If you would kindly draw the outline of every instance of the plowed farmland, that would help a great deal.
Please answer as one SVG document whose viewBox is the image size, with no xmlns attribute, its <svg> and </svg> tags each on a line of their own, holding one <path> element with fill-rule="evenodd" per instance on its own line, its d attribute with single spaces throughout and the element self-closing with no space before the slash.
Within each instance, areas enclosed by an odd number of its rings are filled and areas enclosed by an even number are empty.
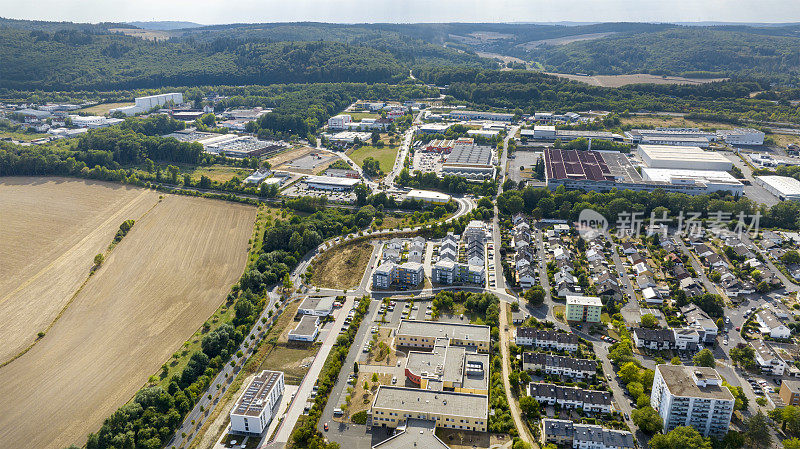
<svg viewBox="0 0 800 449">
<path fill-rule="evenodd" d="M 109 184 L 49 178 L 42 179 L 0 178 L 0 286 L 2 322 L 13 318 L 26 338 L 53 319 L 85 280 L 94 254 L 105 249 L 122 221 L 133 217 L 137 223 L 74 297 L 52 328 L 26 353 L 0 369 L 0 447 L 31 448 L 62 448 L 73 443 L 84 444 L 86 434 L 99 428 L 104 418 L 127 401 L 217 308 L 245 267 L 248 242 L 256 212 L 255 208 L 214 200 L 166 195 L 159 201 L 159 193 Z M 48 291 L 55 278 L 58 282 L 66 300 Z M 29 317 L 38 318 L 41 323 L 29 325 Z M 17 343 L 17 347 L 28 345 L 27 340 Z M 45 310 L 49 317 L 37 317 Z"/>
</svg>

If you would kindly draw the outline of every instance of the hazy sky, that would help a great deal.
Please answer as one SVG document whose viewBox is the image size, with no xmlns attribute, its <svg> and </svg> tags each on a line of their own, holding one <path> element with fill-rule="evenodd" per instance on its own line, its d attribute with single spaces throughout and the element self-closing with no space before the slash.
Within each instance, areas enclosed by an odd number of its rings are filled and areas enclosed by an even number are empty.
<svg viewBox="0 0 800 449">
<path fill-rule="evenodd" d="M 205 24 L 248 22 L 315 21 L 352 23 L 367 22 L 513 22 L 582 21 L 662 21 L 800 22 L 800 0 L 480 0 L 213 0 L 0 0 L 0 16 L 9 18 L 88 22 L 110 21 L 163 20 L 190 21 Z"/>
</svg>

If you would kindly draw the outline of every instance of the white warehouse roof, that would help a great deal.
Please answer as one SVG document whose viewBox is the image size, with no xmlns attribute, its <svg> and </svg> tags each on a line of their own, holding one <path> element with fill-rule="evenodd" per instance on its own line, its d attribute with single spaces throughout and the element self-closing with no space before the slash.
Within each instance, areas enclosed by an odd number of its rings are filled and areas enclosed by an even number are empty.
<svg viewBox="0 0 800 449">
<path fill-rule="evenodd" d="M 726 171 L 710 170 L 664 169 L 660 168 L 642 167 L 641 171 L 643 179 L 647 180 L 665 182 L 673 184 L 684 184 L 688 182 L 700 182 L 716 188 L 710 190 L 729 190 L 726 187 L 739 191 L 743 190 L 743 184 Z"/>
<path fill-rule="evenodd" d="M 724 156 L 715 152 L 707 151 L 695 146 L 650 145 L 639 145 L 638 149 L 638 153 L 648 167 L 657 168 L 685 169 L 694 170 L 715 170 L 726 171 L 732 168 L 732 162 Z"/>
<path fill-rule="evenodd" d="M 311 183 L 323 185 L 330 185 L 348 187 L 352 187 L 361 182 L 360 178 L 358 179 L 337 177 L 325 176 L 307 176 L 305 180 L 306 183 Z"/>
<path fill-rule="evenodd" d="M 800 200 L 800 181 L 792 177 L 778 176 L 755 176 L 756 181 L 772 193 L 782 199 L 793 200 Z"/>
<path fill-rule="evenodd" d="M 419 190 L 415 189 L 407 192 L 407 197 L 411 199 L 439 203 L 445 203 L 449 201 L 451 196 L 443 193 L 433 191 Z"/>
</svg>

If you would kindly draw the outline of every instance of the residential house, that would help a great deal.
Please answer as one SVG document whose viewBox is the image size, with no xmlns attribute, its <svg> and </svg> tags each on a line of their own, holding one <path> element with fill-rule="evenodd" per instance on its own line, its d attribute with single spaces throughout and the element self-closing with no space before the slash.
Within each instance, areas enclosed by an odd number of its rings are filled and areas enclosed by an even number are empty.
<svg viewBox="0 0 800 449">
<path fill-rule="evenodd" d="M 534 328 L 524 327 L 516 328 L 515 344 L 519 346 L 530 346 L 548 350 L 552 350 L 574 352 L 578 349 L 579 340 L 576 335 L 552 330 L 539 330 Z"/>
</svg>

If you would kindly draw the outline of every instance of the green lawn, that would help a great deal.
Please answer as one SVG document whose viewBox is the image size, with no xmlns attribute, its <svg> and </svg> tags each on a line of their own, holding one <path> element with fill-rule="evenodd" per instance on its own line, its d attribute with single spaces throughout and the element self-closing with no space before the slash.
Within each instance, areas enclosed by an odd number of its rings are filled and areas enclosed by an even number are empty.
<svg viewBox="0 0 800 449">
<path fill-rule="evenodd" d="M 365 118 L 370 118 L 377 119 L 381 117 L 380 114 L 376 113 L 364 112 L 347 112 L 344 114 L 350 115 L 352 120 L 356 122 L 360 121 Z"/>
<path fill-rule="evenodd" d="M 370 156 L 378 160 L 382 171 L 386 173 L 390 171 L 394 165 L 399 146 L 391 147 L 387 145 L 382 148 L 366 145 L 354 150 L 352 149 L 347 151 L 347 154 L 357 165 L 362 166 L 364 159 Z"/>
</svg>

